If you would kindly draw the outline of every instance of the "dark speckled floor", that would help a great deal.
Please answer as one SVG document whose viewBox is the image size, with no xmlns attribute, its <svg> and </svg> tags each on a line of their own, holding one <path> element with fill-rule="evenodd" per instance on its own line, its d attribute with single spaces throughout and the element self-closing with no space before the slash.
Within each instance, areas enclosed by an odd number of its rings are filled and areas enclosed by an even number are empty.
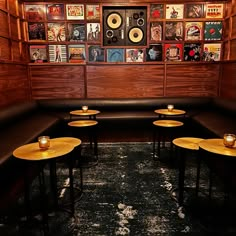
<svg viewBox="0 0 236 236">
<path fill-rule="evenodd" d="M 49 228 L 48 235 L 75 235 L 90 236 L 97 235 L 101 236 L 122 235 L 177 235 L 181 233 L 189 234 L 206 235 L 213 232 L 223 236 L 228 232 L 236 233 L 235 218 L 235 214 L 231 214 L 222 207 L 223 201 L 223 195 L 217 180 L 214 184 L 213 193 L 213 200 L 209 202 L 207 196 L 207 186 L 208 170 L 204 165 L 202 169 L 199 198 L 196 198 L 194 194 L 194 188 L 196 172 L 195 165 L 195 157 L 190 157 L 191 161 L 187 162 L 186 185 L 190 188 L 185 194 L 185 207 L 180 209 L 174 198 L 173 190 L 177 185 L 178 175 L 178 171 L 177 167 L 169 162 L 168 151 L 162 152 L 162 158 L 156 161 L 152 159 L 152 143 L 125 143 L 105 144 L 99 144 L 99 161 L 98 165 L 90 168 L 83 169 L 84 179 L 84 189 L 82 197 L 76 204 L 76 221 L 65 212 L 59 212 L 49 215 Z M 28 227 L 12 224 L 0 226 L 0 235 L 44 235 L 37 225 Z M 67 181 L 66 171 L 61 162 L 58 166 L 58 171 L 59 185 Z M 79 172 L 76 168 L 74 173 L 76 182 L 78 185 Z M 61 191 L 62 198 L 66 196 L 68 190 Z M 86 147 L 81 150 L 83 154 L 87 152 Z"/>
</svg>

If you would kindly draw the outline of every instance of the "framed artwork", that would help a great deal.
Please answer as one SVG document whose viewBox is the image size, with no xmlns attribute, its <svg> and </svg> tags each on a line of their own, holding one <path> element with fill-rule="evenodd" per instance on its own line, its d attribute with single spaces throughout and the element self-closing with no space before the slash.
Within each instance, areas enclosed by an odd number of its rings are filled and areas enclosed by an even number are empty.
<svg viewBox="0 0 236 236">
<path fill-rule="evenodd" d="M 143 49 L 126 49 L 126 62 L 143 62 L 144 60 L 144 53 Z"/>
<path fill-rule="evenodd" d="M 65 23 L 48 23 L 47 31 L 48 33 L 47 35 L 48 41 L 56 41 L 61 42 L 59 41 L 64 41 L 66 40 L 65 31 Z"/>
<path fill-rule="evenodd" d="M 105 60 L 105 52 L 104 48 L 100 48 L 102 47 L 98 45 L 89 45 L 88 48 L 88 61 L 91 62 L 104 62 Z"/>
<path fill-rule="evenodd" d="M 107 51 L 107 62 L 124 62 L 124 49 L 118 48 L 108 48 Z"/>
<path fill-rule="evenodd" d="M 183 22 L 177 21 L 167 21 L 165 27 L 166 31 L 165 29 L 165 39 L 168 40 L 183 40 Z"/>
<path fill-rule="evenodd" d="M 101 36 L 100 29 L 100 23 L 87 23 L 87 41 L 100 41 L 100 34 Z"/>
<path fill-rule="evenodd" d="M 186 15 L 185 13 L 186 18 L 203 18 L 204 16 L 204 4 L 200 4 L 196 3 L 197 4 L 186 4 Z"/>
<path fill-rule="evenodd" d="M 85 63 L 86 57 L 85 49 L 85 45 L 81 44 L 82 45 L 69 45 L 68 48 L 69 62 L 76 63 Z"/>
<path fill-rule="evenodd" d="M 50 20 L 64 20 L 65 16 L 64 18 L 65 11 L 64 13 L 64 4 L 47 4 L 47 19 Z"/>
<path fill-rule="evenodd" d="M 220 61 L 221 57 L 221 43 L 210 43 L 208 44 L 204 44 L 203 49 L 203 61 Z"/>
<path fill-rule="evenodd" d="M 164 45 L 165 53 L 165 61 L 181 61 L 182 59 L 182 55 L 183 51 L 182 44 L 166 44 Z"/>
<path fill-rule="evenodd" d="M 44 23 L 28 22 L 28 34 L 29 40 L 34 40 L 38 41 L 42 40 L 46 40 L 45 28 L 45 24 Z"/>
<path fill-rule="evenodd" d="M 100 20 L 100 8 L 99 4 L 93 5 L 87 4 L 86 7 L 86 19 L 89 20 Z"/>
<path fill-rule="evenodd" d="M 162 22 L 151 22 L 150 25 L 150 40 L 153 41 L 160 41 L 162 40 L 163 24 Z"/>
<path fill-rule="evenodd" d="M 66 4 L 66 14 L 67 20 L 84 20 L 84 5 L 82 4 Z"/>
<path fill-rule="evenodd" d="M 201 57 L 201 43 L 188 43 L 184 44 L 184 61 L 200 61 Z"/>
<path fill-rule="evenodd" d="M 209 4 L 206 4 L 206 18 L 223 18 L 224 6 L 222 3 L 213 3 Z"/>
<path fill-rule="evenodd" d="M 205 22 L 204 39 L 204 40 L 208 41 L 206 40 L 221 40 L 222 38 L 222 33 L 223 23 L 220 21 L 207 21 L 209 22 Z"/>
<path fill-rule="evenodd" d="M 75 42 L 80 41 L 85 41 L 86 39 L 86 37 L 85 24 L 80 24 L 68 23 L 68 32 L 67 41 Z"/>
<path fill-rule="evenodd" d="M 29 49 L 30 53 L 30 60 L 31 62 L 40 63 L 46 62 L 48 61 L 47 56 L 47 46 L 45 45 L 30 45 Z"/>
<path fill-rule="evenodd" d="M 151 4 L 150 7 L 150 18 L 153 20 L 157 19 L 161 19 L 164 18 L 164 4 Z"/>
<path fill-rule="evenodd" d="M 67 62 L 67 58 L 66 45 L 49 45 L 49 61 L 52 62 Z"/>
<path fill-rule="evenodd" d="M 40 21 L 45 19 L 45 14 L 46 10 L 45 5 L 40 4 L 38 5 L 29 4 L 25 4 L 25 15 L 27 20 L 30 21 Z"/>
<path fill-rule="evenodd" d="M 167 4 L 166 7 L 166 19 L 183 19 L 184 9 L 184 4 Z"/>
<path fill-rule="evenodd" d="M 186 22 L 185 25 L 185 40 L 202 40 L 203 30 L 203 22 Z"/>
<path fill-rule="evenodd" d="M 150 44 L 149 48 L 146 49 L 146 61 L 162 61 L 162 44 Z"/>
</svg>

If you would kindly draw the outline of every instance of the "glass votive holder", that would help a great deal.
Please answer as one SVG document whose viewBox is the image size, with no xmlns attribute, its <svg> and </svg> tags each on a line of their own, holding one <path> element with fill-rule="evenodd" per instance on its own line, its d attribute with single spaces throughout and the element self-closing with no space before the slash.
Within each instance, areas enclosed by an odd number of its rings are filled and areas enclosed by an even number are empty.
<svg viewBox="0 0 236 236">
<path fill-rule="evenodd" d="M 169 112 L 173 111 L 174 107 L 174 105 L 170 104 L 167 106 L 167 108 Z"/>
<path fill-rule="evenodd" d="M 50 137 L 48 136 L 41 136 L 39 137 L 38 138 L 39 148 L 43 150 L 45 150 L 49 148 L 50 146 Z"/>
<path fill-rule="evenodd" d="M 83 112 L 87 112 L 88 110 L 88 106 L 82 106 L 82 110 Z"/>
<path fill-rule="evenodd" d="M 224 134 L 223 141 L 224 145 L 227 147 L 232 148 L 234 146 L 236 139 L 236 135 L 232 134 Z"/>
</svg>

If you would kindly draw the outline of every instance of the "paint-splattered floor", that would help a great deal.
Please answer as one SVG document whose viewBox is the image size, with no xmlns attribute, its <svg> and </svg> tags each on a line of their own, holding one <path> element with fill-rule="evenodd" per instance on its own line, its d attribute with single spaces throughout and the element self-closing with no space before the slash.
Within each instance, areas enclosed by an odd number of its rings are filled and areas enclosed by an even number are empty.
<svg viewBox="0 0 236 236">
<path fill-rule="evenodd" d="M 186 178 L 186 185 L 189 191 L 185 193 L 185 204 L 184 208 L 180 208 L 175 200 L 175 193 L 173 190 L 177 187 L 178 177 L 178 169 L 175 164 L 170 162 L 169 151 L 163 151 L 160 159 L 154 161 L 152 157 L 152 143 L 121 143 L 105 144 L 99 144 L 99 161 L 98 165 L 88 168 L 83 168 L 84 184 L 83 194 L 80 200 L 76 204 L 76 218 L 71 218 L 70 215 L 62 211 L 49 215 L 49 228 L 48 235 L 80 235 L 84 236 L 103 235 L 146 235 L 175 235 L 178 233 L 194 233 L 202 235 L 214 232 L 222 233 L 223 236 L 228 232 L 232 232 L 236 233 L 235 216 L 222 208 L 223 196 L 217 181 L 213 188 L 213 195 L 211 203 L 208 200 L 207 194 L 208 182 L 208 169 L 203 165 L 201 171 L 200 191 L 198 199 L 195 197 L 194 192 L 196 173 L 195 160 L 194 156 L 190 157 L 191 160 L 187 163 Z M 38 225 L 29 227 L 17 226 L 12 222 L 9 226 L 3 225 L 0 228 L 0 235 L 43 235 L 42 229 L 40 232 Z M 67 176 L 67 169 L 65 169 L 63 163 L 58 163 L 58 186 L 66 182 Z M 74 174 L 75 178 L 75 182 L 79 187 L 79 169 L 75 169 Z M 90 151 L 85 147 L 81 149 L 83 155 Z M 68 189 L 61 192 L 62 198 L 66 197 Z"/>
</svg>

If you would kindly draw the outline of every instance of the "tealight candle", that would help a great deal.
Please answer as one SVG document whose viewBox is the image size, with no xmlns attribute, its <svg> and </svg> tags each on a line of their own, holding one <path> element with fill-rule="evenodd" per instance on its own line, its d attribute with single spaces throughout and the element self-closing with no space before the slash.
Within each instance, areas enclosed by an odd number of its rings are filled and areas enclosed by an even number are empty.
<svg viewBox="0 0 236 236">
<path fill-rule="evenodd" d="M 83 112 L 87 112 L 88 110 L 88 106 L 82 106 L 82 110 Z"/>
<path fill-rule="evenodd" d="M 43 149 L 48 149 L 50 145 L 50 137 L 48 136 L 41 136 L 39 137 L 38 138 L 39 148 L 45 150 Z"/>
<path fill-rule="evenodd" d="M 174 107 L 174 105 L 171 105 L 171 104 L 167 106 L 167 108 L 169 112 L 173 111 Z"/>
<path fill-rule="evenodd" d="M 235 143 L 236 137 L 234 134 L 224 134 L 223 142 L 226 147 L 228 147 L 232 148 L 233 147 Z"/>
</svg>

